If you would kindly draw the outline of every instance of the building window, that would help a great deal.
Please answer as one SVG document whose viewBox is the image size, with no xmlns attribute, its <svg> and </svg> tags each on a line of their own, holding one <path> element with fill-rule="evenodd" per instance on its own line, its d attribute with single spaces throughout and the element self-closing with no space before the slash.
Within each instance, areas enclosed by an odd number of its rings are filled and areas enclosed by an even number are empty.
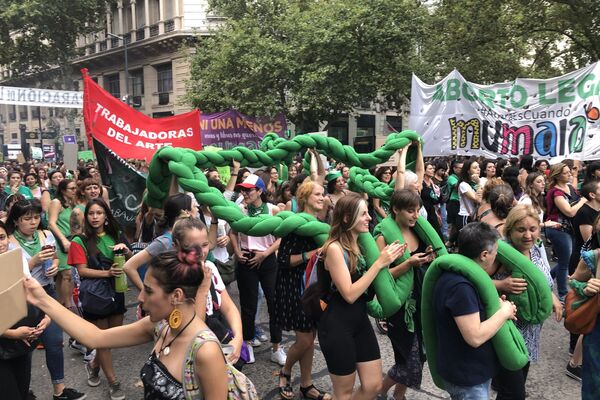
<svg viewBox="0 0 600 400">
<path fill-rule="evenodd" d="M 344 144 L 348 145 L 348 132 L 349 130 L 348 117 L 344 115 L 343 119 L 340 119 L 329 124 L 327 131 L 329 136 L 337 139 Z"/>
<path fill-rule="evenodd" d="M 120 79 L 119 74 L 113 74 L 115 75 L 110 75 L 106 77 L 106 90 L 112 95 L 117 98 L 120 98 Z"/>
<path fill-rule="evenodd" d="M 170 63 L 155 67 L 157 72 L 157 77 L 159 101 L 159 105 L 164 105 L 169 104 L 169 94 L 172 90 L 173 86 L 172 81 L 172 67 Z"/>
<path fill-rule="evenodd" d="M 402 117 L 400 116 L 393 116 L 390 115 L 386 116 L 386 125 L 384 131 L 385 134 L 388 134 L 392 132 L 398 132 L 402 131 Z"/>
<path fill-rule="evenodd" d="M 16 121 L 16 105 L 12 104 L 14 105 L 9 105 L 9 121 L 13 122 Z"/>
<path fill-rule="evenodd" d="M 40 116 L 40 107 L 32 107 L 31 110 L 31 114 L 33 119 L 38 119 Z"/>
<path fill-rule="evenodd" d="M 140 70 L 131 71 L 129 79 L 130 79 L 130 93 L 134 96 L 144 96 L 144 88 L 143 69 L 138 69 Z"/>
<path fill-rule="evenodd" d="M 18 139 L 18 134 L 16 133 L 12 133 L 11 135 L 11 139 L 15 140 Z"/>
<path fill-rule="evenodd" d="M 27 106 L 19 106 L 19 118 L 21 121 L 29 119 L 28 118 Z"/>
<path fill-rule="evenodd" d="M 360 114 L 357 120 L 357 136 L 375 136 L 375 115 L 364 114 Z"/>
</svg>

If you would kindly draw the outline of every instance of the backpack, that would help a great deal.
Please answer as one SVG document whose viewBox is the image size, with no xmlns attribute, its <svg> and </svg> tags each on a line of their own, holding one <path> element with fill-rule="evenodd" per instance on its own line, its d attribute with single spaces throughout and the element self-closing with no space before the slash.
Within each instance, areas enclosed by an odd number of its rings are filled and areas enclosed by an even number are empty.
<svg viewBox="0 0 600 400">
<path fill-rule="evenodd" d="M 204 398 L 196 378 L 194 361 L 196 353 L 203 344 L 208 341 L 215 341 L 220 347 L 220 343 L 214 333 L 208 329 L 204 329 L 197 333 L 188 350 L 184 364 L 183 377 L 183 383 L 184 395 L 186 400 L 198 400 Z M 223 353 L 224 359 L 226 363 L 228 392 L 227 397 L 228 400 L 260 400 L 253 383 L 241 372 L 236 369 L 227 359 Z"/>
</svg>

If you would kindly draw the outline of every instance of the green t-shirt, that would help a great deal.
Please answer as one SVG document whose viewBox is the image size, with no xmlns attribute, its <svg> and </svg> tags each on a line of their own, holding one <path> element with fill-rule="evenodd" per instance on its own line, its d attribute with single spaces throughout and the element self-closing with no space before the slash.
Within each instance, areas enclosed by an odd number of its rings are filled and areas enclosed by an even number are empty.
<svg viewBox="0 0 600 400">
<path fill-rule="evenodd" d="M 457 185 L 458 185 L 458 177 L 454 174 L 452 174 L 448 177 L 447 182 L 448 188 L 449 188 L 451 192 L 449 200 L 454 200 L 459 201 L 459 197 Z"/>
<path fill-rule="evenodd" d="M 115 239 L 109 235 L 105 234 L 98 237 L 96 245 L 99 252 L 106 257 L 112 261 L 114 257 L 114 253 L 112 249 L 116 243 Z M 79 244 L 85 251 L 88 255 L 88 251 L 84 242 L 80 236 L 77 236 L 73 238 L 72 242 Z"/>
</svg>

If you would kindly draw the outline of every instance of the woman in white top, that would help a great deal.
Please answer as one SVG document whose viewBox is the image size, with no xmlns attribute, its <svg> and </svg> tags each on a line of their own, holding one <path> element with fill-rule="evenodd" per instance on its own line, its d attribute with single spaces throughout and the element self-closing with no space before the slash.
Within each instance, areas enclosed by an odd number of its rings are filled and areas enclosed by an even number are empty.
<svg viewBox="0 0 600 400">
<path fill-rule="evenodd" d="M 481 202 L 481 192 L 479 191 L 480 175 L 480 170 L 479 163 L 473 158 L 464 162 L 460 177 L 460 181 L 458 189 L 460 207 L 457 220 L 457 230 L 459 230 L 467 224 L 472 221 L 472 217 L 477 209 L 478 204 Z"/>
<path fill-rule="evenodd" d="M 527 175 L 525 183 L 524 195 L 518 200 L 518 204 L 531 205 L 539 215 L 539 219 L 542 227 L 557 227 L 561 225 L 557 222 L 548 220 L 544 222 L 544 199 L 543 195 L 546 183 L 545 174 L 541 172 L 533 172 Z"/>
</svg>

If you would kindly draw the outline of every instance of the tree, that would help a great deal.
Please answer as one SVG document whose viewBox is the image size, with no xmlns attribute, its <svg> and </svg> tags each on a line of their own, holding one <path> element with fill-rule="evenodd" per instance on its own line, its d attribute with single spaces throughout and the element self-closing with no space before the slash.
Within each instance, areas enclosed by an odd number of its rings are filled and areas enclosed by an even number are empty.
<svg viewBox="0 0 600 400">
<path fill-rule="evenodd" d="M 417 62 L 416 43 L 422 33 L 414 22 L 425 17 L 426 9 L 411 1 L 382 0 L 378 1 L 336 0 L 326 1 L 258 0 L 253 2 L 216 0 L 212 3 L 223 13 L 230 13 L 230 20 L 210 38 L 202 39 L 192 60 L 191 77 L 187 99 L 195 106 L 209 112 L 232 108 L 251 114 L 271 114 L 282 111 L 296 124 L 334 119 L 339 114 L 350 111 L 360 102 L 371 101 L 383 102 L 387 107 L 399 107 L 410 92 L 410 73 L 413 69 L 412 64 Z"/>
<path fill-rule="evenodd" d="M 97 0 L 79 0 L 75 1 L 65 0 L 0 0 L 0 64 L 10 68 L 14 77 L 22 76 L 47 70 L 53 68 L 67 66 L 72 58 L 77 55 L 76 39 L 80 35 L 99 31 L 99 24 L 104 24 L 107 8 L 115 1 Z"/>
</svg>

